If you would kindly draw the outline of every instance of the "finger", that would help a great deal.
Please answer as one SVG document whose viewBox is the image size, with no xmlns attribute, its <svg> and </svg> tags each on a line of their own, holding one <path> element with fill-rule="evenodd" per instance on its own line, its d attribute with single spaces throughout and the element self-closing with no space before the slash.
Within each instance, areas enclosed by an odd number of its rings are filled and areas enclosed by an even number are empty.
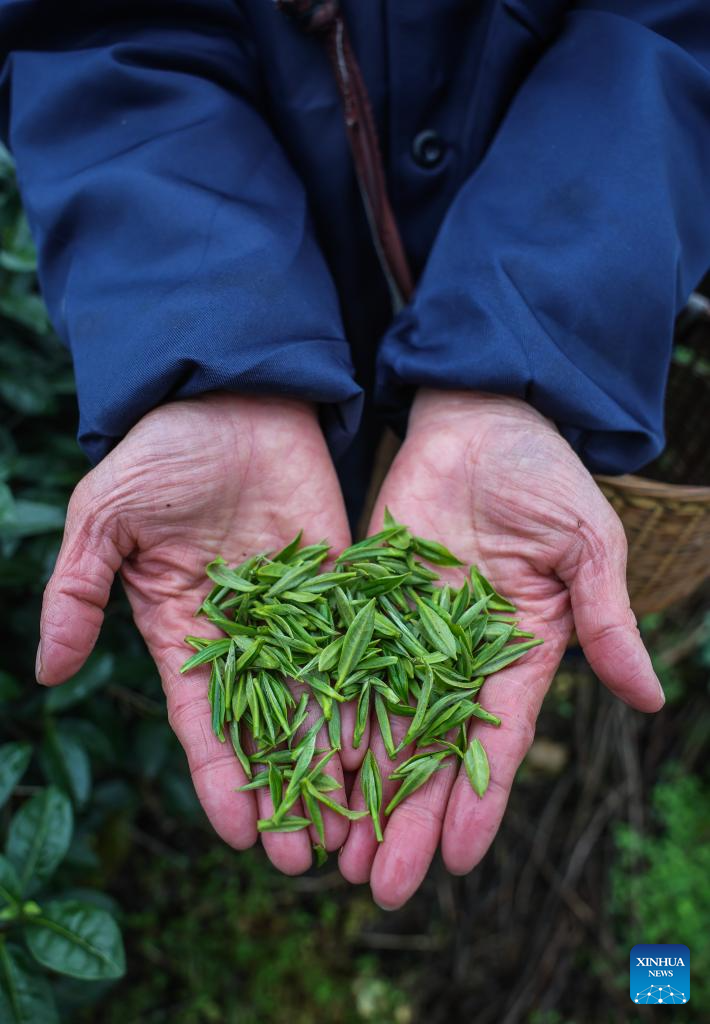
<svg viewBox="0 0 710 1024">
<path fill-rule="evenodd" d="M 438 771 L 419 789 L 396 807 L 387 823 L 383 842 L 376 851 L 371 871 L 370 882 L 374 901 L 383 909 L 392 910 L 401 907 L 419 887 L 427 872 L 439 842 L 448 799 L 457 773 L 457 764 L 453 757 L 445 759 L 443 767 Z"/>
<path fill-rule="evenodd" d="M 354 747 L 352 742 L 356 719 L 357 701 L 350 701 L 340 706 L 341 722 L 341 746 L 340 757 L 343 768 L 352 772 L 359 769 L 369 745 L 370 735 L 370 721 L 367 722 L 360 742 L 358 747 Z"/>
<path fill-rule="evenodd" d="M 256 802 L 252 792 L 240 793 L 235 791 L 248 781 L 228 739 L 224 744 L 212 732 L 211 711 L 207 695 L 210 671 L 206 668 L 195 669 L 187 675 L 180 675 L 180 667 L 185 659 L 185 648 L 174 645 L 164 651 L 150 650 L 160 672 L 167 703 L 169 722 L 185 751 L 192 780 L 197 796 L 213 827 L 223 840 L 236 849 L 245 849 L 253 845 L 257 837 L 256 821 L 257 817 Z"/>
<path fill-rule="evenodd" d="M 372 821 L 367 817 L 351 822 L 349 833 L 339 857 L 339 868 L 343 876 L 349 881 L 355 884 L 360 884 L 368 881 L 378 845 Z M 372 723 L 369 744 L 377 763 L 381 775 L 383 798 L 382 803 L 383 809 L 391 799 L 398 787 L 398 782 L 388 779 L 395 767 L 411 755 L 413 747 L 410 745 L 403 749 L 392 761 L 387 755 L 379 729 Z M 391 716 L 391 728 L 395 747 L 399 743 L 406 733 L 411 720 L 402 716 Z M 353 810 L 365 810 L 359 772 L 352 789 L 349 804 Z"/>
<path fill-rule="evenodd" d="M 597 531 L 581 530 L 577 541 L 567 554 L 564 564 L 557 568 L 559 577 L 568 585 L 577 636 L 592 669 L 601 681 L 618 697 L 636 709 L 647 712 L 656 712 L 663 706 L 665 699 L 661 685 L 653 669 L 650 657 L 643 644 L 630 605 L 626 582 L 626 539 L 620 521 L 603 498 L 605 508 L 599 512 L 600 527 Z"/>
<path fill-rule="evenodd" d="M 536 721 L 541 705 L 564 651 L 567 636 L 538 624 L 529 624 L 528 628 L 545 639 L 545 644 L 523 656 L 519 662 L 491 676 L 482 690 L 481 703 L 485 709 L 501 718 L 501 726 L 496 726 L 474 719 L 469 730 L 469 740 L 478 737 L 485 748 L 490 766 L 490 782 L 482 798 L 473 791 L 463 765 L 459 770 L 448 801 L 442 832 L 442 854 L 448 870 L 455 874 L 466 874 L 479 862 L 488 849 L 500 826 L 515 775 L 533 740 Z"/>
<path fill-rule="evenodd" d="M 101 513 L 94 472 L 85 478 L 74 491 L 68 509 L 63 540 L 54 570 L 45 590 L 40 621 L 40 642 L 38 647 L 36 669 L 37 680 L 44 685 L 55 685 L 74 675 L 84 663 L 95 645 L 103 620 L 103 615 L 115 574 L 132 545 L 119 536 L 118 520 L 104 509 Z"/>
</svg>

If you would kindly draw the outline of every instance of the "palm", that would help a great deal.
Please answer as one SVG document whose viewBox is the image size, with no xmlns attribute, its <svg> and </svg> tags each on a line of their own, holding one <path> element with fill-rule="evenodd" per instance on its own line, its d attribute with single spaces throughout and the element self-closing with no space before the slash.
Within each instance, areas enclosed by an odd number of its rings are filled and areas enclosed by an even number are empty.
<svg viewBox="0 0 710 1024">
<path fill-rule="evenodd" d="M 52 623 L 71 623 L 73 660 L 55 635 L 54 654 L 44 654 L 46 680 L 56 682 L 75 671 L 96 639 L 103 601 L 94 600 L 93 615 L 72 616 L 68 604 L 58 613 L 58 599 L 85 598 L 86 576 L 71 555 L 77 539 L 72 520 L 91 506 L 93 531 L 101 547 L 96 563 L 105 580 L 119 567 L 137 624 L 160 671 L 167 698 L 170 721 L 185 748 L 197 793 L 217 832 L 238 849 L 254 842 L 257 817 L 270 814 L 267 797 L 233 792 L 245 780 L 234 754 L 211 733 L 205 669 L 183 678 L 178 672 L 188 653 L 183 636 L 210 628 L 202 619 L 197 624 L 193 614 L 205 594 L 204 565 L 219 554 L 233 564 L 255 552 L 280 548 L 303 527 L 306 544 L 326 538 L 338 549 L 349 544 L 349 533 L 339 488 L 315 415 L 299 404 L 216 396 L 164 406 L 147 416 L 80 486 L 70 505 L 65 545 L 45 602 L 43 648 L 52 642 Z M 268 852 L 278 867 L 290 872 L 303 870 L 311 862 L 310 845 L 304 833 L 264 836 Z M 328 847 L 340 846 L 345 836 L 346 821 L 331 812 L 326 819 Z M 342 767 L 334 760 L 331 772 L 342 780 Z"/>
<path fill-rule="evenodd" d="M 652 675 L 646 654 L 633 630 L 627 600 L 618 620 L 606 622 L 601 611 L 595 632 L 586 623 L 585 606 L 598 597 L 593 574 L 603 574 L 598 552 L 611 543 L 620 545 L 615 554 L 623 575 L 623 540 L 608 505 L 572 451 L 551 425 L 521 403 L 497 399 L 472 401 L 470 395 L 458 406 L 455 399 L 437 405 L 424 402 L 385 481 L 373 515 L 372 529 L 380 528 L 384 506 L 418 534 L 443 541 L 465 562 L 477 564 L 498 590 L 516 604 L 522 626 L 544 639 L 545 644 L 487 682 L 481 696 L 485 706 L 504 720 L 500 729 L 478 722 L 470 734 L 480 736 L 491 762 L 491 786 L 482 801 L 474 795 L 464 775 L 457 779 L 453 762 L 396 810 L 388 822 L 383 845 L 377 851 L 368 823 L 354 823 L 340 862 L 352 880 L 370 880 L 377 900 L 394 907 L 409 897 L 425 873 L 440 837 L 445 860 L 452 872 L 468 871 L 481 858 L 497 831 L 516 769 L 532 741 L 538 712 L 573 627 L 572 597 L 586 652 L 596 671 L 625 699 L 648 710 L 659 703 L 654 683 L 645 700 L 641 691 Z M 617 656 L 628 661 L 619 680 L 610 676 L 608 630 L 618 630 Z M 382 749 L 376 746 L 384 779 L 392 769 Z M 461 571 L 447 570 L 453 582 Z"/>
</svg>

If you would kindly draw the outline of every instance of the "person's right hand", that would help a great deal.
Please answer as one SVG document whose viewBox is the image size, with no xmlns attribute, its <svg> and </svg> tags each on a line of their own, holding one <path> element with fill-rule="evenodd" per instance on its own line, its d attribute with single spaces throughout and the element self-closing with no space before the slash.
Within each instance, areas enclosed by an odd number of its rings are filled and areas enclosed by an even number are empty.
<svg viewBox="0 0 710 1024">
<path fill-rule="evenodd" d="M 167 698 L 169 721 L 185 749 L 196 792 L 214 828 L 228 844 L 242 850 L 257 838 L 256 820 L 272 813 L 266 790 L 234 792 L 246 779 L 229 743 L 221 744 L 212 732 L 207 690 L 209 672 L 203 667 L 181 677 L 179 669 L 191 652 L 183 643 L 184 635 L 209 632 L 209 623 L 193 615 L 209 588 L 204 573 L 205 564 L 220 554 L 232 565 L 254 553 L 282 548 L 303 527 L 305 544 L 328 540 L 336 553 L 350 543 L 349 528 L 338 482 L 313 407 L 298 401 L 214 394 L 164 405 L 145 416 L 95 469 L 81 481 L 70 500 L 63 543 L 44 597 L 37 665 L 37 680 L 48 686 L 63 682 L 79 670 L 96 642 L 113 578 L 119 569 L 137 624 L 158 667 Z M 263 843 L 272 862 L 285 873 L 299 873 L 311 864 L 311 836 L 307 831 L 263 834 Z M 324 808 L 327 849 L 339 848 L 347 836 L 348 820 Z M 358 755 L 345 747 L 341 758 L 346 767 L 354 767 Z M 327 769 L 342 783 L 342 763 L 335 757 Z M 352 735 L 351 709 L 345 709 L 342 734 Z M 329 745 L 324 729 L 318 746 Z"/>
</svg>

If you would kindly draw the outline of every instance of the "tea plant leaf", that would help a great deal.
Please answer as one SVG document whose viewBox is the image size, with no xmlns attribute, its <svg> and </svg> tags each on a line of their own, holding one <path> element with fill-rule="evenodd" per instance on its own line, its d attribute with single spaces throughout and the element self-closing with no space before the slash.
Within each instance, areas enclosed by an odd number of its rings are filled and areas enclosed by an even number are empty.
<svg viewBox="0 0 710 1024">
<path fill-rule="evenodd" d="M 48 781 L 64 791 L 70 796 L 77 807 L 82 807 L 87 801 L 91 788 L 91 764 L 85 748 L 71 733 L 66 731 L 62 726 L 56 726 L 50 718 L 45 725 L 45 735 L 40 752 L 40 763 Z"/>
<path fill-rule="evenodd" d="M 325 846 L 325 831 L 323 815 L 318 801 L 306 787 L 303 787 L 301 794 L 307 811 L 310 817 L 310 821 L 314 826 L 319 839 L 319 844 L 323 849 Z"/>
<path fill-rule="evenodd" d="M 375 711 L 383 742 L 387 755 L 390 759 L 394 759 L 396 752 L 396 748 L 393 739 L 389 717 L 384 701 L 380 693 L 375 693 Z"/>
<path fill-rule="evenodd" d="M 416 536 L 412 538 L 412 548 L 414 552 L 425 560 L 435 565 L 454 567 L 462 566 L 463 564 L 458 558 L 443 545 L 435 541 L 422 538 Z"/>
<path fill-rule="evenodd" d="M 240 733 L 240 725 L 236 720 L 230 723 L 229 731 L 233 749 L 248 779 L 251 779 L 252 775 L 251 764 L 242 747 Z"/>
<path fill-rule="evenodd" d="M 474 791 L 479 797 L 483 796 L 489 784 L 490 773 L 489 762 L 484 747 L 478 738 L 472 739 L 464 756 L 464 766 L 471 785 Z"/>
<path fill-rule="evenodd" d="M 425 679 L 421 686 L 414 716 L 407 732 L 398 746 L 397 751 L 401 750 L 411 742 L 419 735 L 428 707 L 433 685 L 433 674 L 430 668 L 426 665 Z"/>
<path fill-rule="evenodd" d="M 274 562 L 289 562 L 299 548 L 303 533 L 300 529 L 299 531 L 292 541 L 285 546 L 278 552 L 272 556 Z"/>
<path fill-rule="evenodd" d="M 311 825 L 311 821 L 307 818 L 294 816 L 278 819 L 259 819 L 257 822 L 257 828 L 259 832 L 292 832 L 307 828 Z"/>
<path fill-rule="evenodd" d="M 13 864 L 4 856 L 0 855 L 0 906 L 7 905 L 15 905 L 22 895 L 22 885 Z"/>
<path fill-rule="evenodd" d="M 427 782 L 430 777 L 443 766 L 443 759 L 448 755 L 448 751 L 425 755 L 412 770 L 408 772 L 396 793 L 385 809 L 385 815 L 389 816 L 402 801 Z"/>
<path fill-rule="evenodd" d="M 359 746 L 369 719 L 370 702 L 371 680 L 368 678 L 362 688 L 358 701 L 356 713 L 356 722 L 353 734 L 352 744 L 355 749 Z"/>
<path fill-rule="evenodd" d="M 516 661 L 524 654 L 543 643 L 543 639 L 535 639 L 517 644 L 505 649 L 497 656 L 486 663 L 482 668 L 478 670 L 478 674 L 482 676 L 492 675 Z"/>
<path fill-rule="evenodd" d="M 320 789 L 316 788 L 311 782 L 306 781 L 304 785 L 306 790 L 309 792 L 320 802 L 336 813 L 353 821 L 355 821 L 367 816 L 368 811 L 358 811 L 352 810 L 346 806 L 331 799 Z"/>
<path fill-rule="evenodd" d="M 40 974 L 37 970 L 31 971 L 29 958 L 24 950 L 3 941 L 0 944 L 0 1020 L 5 1024 L 59 1024 L 59 1018 L 48 978 Z"/>
<path fill-rule="evenodd" d="M 368 750 L 362 763 L 360 775 L 360 785 L 367 809 L 372 819 L 376 837 L 378 842 L 383 842 L 383 836 L 380 817 L 382 806 L 382 784 L 380 772 L 372 750 Z"/>
<path fill-rule="evenodd" d="M 29 950 L 36 960 L 44 966 L 57 972 L 86 980 L 120 978 L 125 972 L 125 956 L 120 932 L 112 915 L 97 907 L 72 900 L 63 901 L 55 900 L 44 905 L 41 913 L 32 919 L 32 923 L 25 926 L 24 934 Z"/>
<path fill-rule="evenodd" d="M 227 654 L 232 642 L 230 639 L 221 639 L 213 641 L 187 660 L 181 667 L 180 672 L 184 673 L 195 667 L 204 664 L 210 663 L 215 657 Z"/>
<path fill-rule="evenodd" d="M 16 869 L 24 894 L 30 894 L 51 876 L 66 854 L 71 838 L 73 827 L 73 814 L 70 799 L 57 788 L 50 786 L 36 794 L 22 805 L 10 822 L 6 846 L 6 855 Z"/>
<path fill-rule="evenodd" d="M 256 584 L 252 583 L 241 577 L 239 573 L 232 569 L 228 568 L 225 562 L 221 559 L 217 559 L 207 565 L 205 570 L 208 577 L 215 583 L 223 587 L 242 593 L 253 593 L 257 588 Z"/>
<path fill-rule="evenodd" d="M 442 616 L 427 605 L 421 599 L 417 598 L 417 604 L 419 611 L 421 622 L 425 632 L 436 649 L 449 658 L 455 659 L 457 655 L 457 646 L 456 639 L 448 625 Z"/>
<path fill-rule="evenodd" d="M 341 685 L 350 673 L 356 668 L 371 640 L 374 628 L 376 603 L 374 597 L 359 611 L 348 628 L 343 641 L 338 667 L 338 681 L 337 685 Z"/>
<path fill-rule="evenodd" d="M 32 753 L 32 745 L 24 742 L 10 742 L 0 746 L 0 808 L 4 805 L 13 790 L 24 774 L 29 764 Z"/>
<path fill-rule="evenodd" d="M 84 700 L 93 693 L 102 688 L 112 677 L 115 667 L 115 661 L 113 655 L 105 653 L 91 655 L 82 669 L 69 680 L 61 685 L 49 689 L 45 696 L 45 706 L 47 710 L 54 713 L 63 711 Z"/>
<path fill-rule="evenodd" d="M 332 709 L 330 718 L 328 721 L 328 730 L 329 740 L 334 750 L 340 750 L 342 745 L 341 736 L 341 718 L 339 706 L 335 704 Z"/>
</svg>

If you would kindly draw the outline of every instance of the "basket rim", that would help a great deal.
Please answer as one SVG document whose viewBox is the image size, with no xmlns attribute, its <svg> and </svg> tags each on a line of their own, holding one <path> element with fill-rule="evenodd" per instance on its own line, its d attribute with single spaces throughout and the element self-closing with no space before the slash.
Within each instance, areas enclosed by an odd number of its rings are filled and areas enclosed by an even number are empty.
<svg viewBox="0 0 710 1024">
<path fill-rule="evenodd" d="M 710 503 L 710 486 L 672 484 L 654 480 L 632 474 L 625 474 L 616 476 L 600 474 L 594 477 L 598 484 L 604 484 L 643 497 L 663 499 L 688 500 Z"/>
</svg>

